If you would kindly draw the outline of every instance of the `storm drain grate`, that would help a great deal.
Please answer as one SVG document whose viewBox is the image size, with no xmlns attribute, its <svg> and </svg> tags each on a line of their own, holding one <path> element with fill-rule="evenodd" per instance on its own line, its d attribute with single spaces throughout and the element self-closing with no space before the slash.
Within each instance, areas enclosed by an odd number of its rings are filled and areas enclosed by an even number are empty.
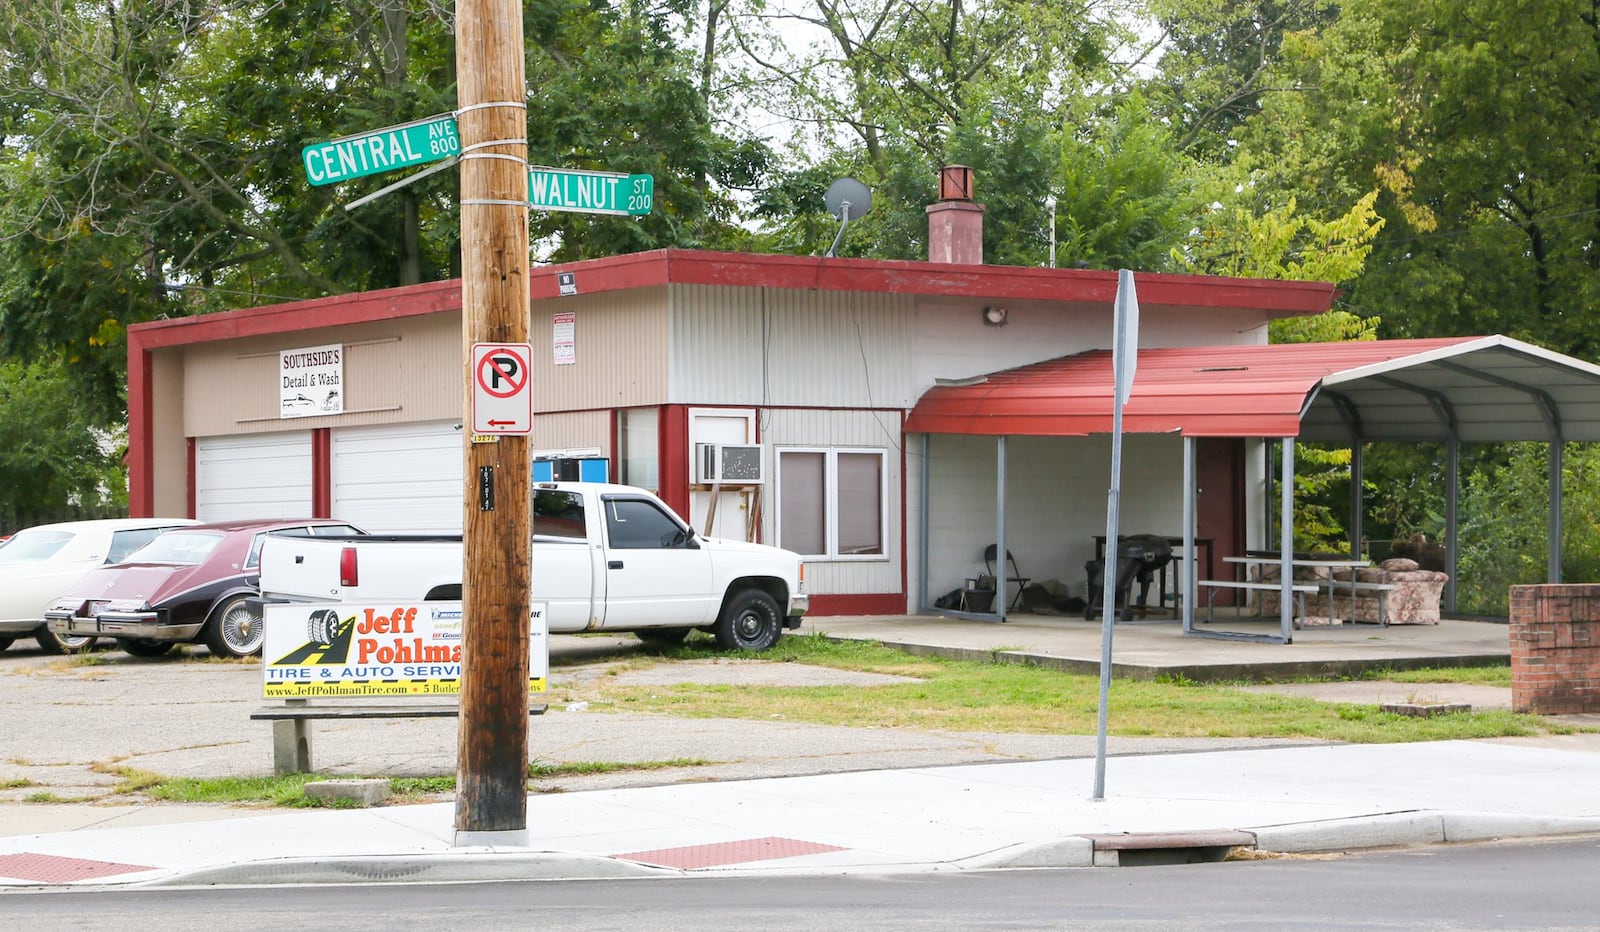
<svg viewBox="0 0 1600 932">
<path fill-rule="evenodd" d="M 105 861 L 27 853 L 0 856 L 0 875 L 33 882 L 50 883 L 62 883 L 158 869 L 153 867 Z"/>
<path fill-rule="evenodd" d="M 848 850 L 840 847 L 780 837 L 771 836 L 728 842 L 643 851 L 614 855 L 618 858 L 681 869 L 695 869 L 759 861 L 774 860 L 828 852 Z"/>
</svg>

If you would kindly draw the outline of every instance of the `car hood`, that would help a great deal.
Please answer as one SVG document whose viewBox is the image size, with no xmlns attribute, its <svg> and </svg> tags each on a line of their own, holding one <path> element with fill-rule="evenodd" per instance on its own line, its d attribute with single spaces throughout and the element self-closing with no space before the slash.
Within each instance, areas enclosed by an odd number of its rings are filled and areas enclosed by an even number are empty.
<svg viewBox="0 0 1600 932">
<path fill-rule="evenodd" d="M 85 600 L 128 601 L 135 600 L 154 605 L 173 594 L 190 588 L 190 581 L 196 577 L 198 568 L 194 565 L 152 564 L 118 564 L 93 571 L 82 577 L 73 587 L 68 597 Z"/>
</svg>

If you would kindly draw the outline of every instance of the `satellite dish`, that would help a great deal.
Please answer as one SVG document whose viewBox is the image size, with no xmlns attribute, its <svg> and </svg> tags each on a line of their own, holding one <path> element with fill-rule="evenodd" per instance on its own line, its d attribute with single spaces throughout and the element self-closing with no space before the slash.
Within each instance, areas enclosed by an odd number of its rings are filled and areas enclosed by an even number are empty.
<svg viewBox="0 0 1600 932">
<path fill-rule="evenodd" d="M 826 253 L 825 257 L 833 257 L 851 219 L 862 216 L 871 207 L 871 193 L 869 188 L 857 179 L 847 177 L 833 181 L 825 193 L 825 205 L 830 215 L 839 219 L 841 224 L 838 234 Z"/>
<path fill-rule="evenodd" d="M 856 179 L 847 177 L 833 181 L 825 195 L 825 205 L 830 215 L 845 222 L 863 215 L 871 207 L 871 193 L 869 187 Z"/>
</svg>

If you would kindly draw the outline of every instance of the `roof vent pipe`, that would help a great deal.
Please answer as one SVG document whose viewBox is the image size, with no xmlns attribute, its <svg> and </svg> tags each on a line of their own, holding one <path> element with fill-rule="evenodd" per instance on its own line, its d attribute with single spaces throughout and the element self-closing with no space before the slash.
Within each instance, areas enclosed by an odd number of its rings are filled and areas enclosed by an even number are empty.
<svg viewBox="0 0 1600 932">
<path fill-rule="evenodd" d="M 950 165 L 939 171 L 939 202 L 926 207 L 929 223 L 929 261 L 956 264 L 983 264 L 983 206 L 972 201 L 974 190 L 974 171 L 968 166 Z"/>
</svg>

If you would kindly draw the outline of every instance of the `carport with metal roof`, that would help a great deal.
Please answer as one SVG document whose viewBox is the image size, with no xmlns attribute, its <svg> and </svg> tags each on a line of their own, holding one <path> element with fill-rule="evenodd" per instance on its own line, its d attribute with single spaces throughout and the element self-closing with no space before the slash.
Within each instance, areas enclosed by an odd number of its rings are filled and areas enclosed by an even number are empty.
<svg viewBox="0 0 1600 932">
<path fill-rule="evenodd" d="M 1459 445 L 1463 442 L 1541 441 L 1550 444 L 1548 579 L 1560 582 L 1562 443 L 1600 440 L 1600 367 L 1507 336 L 1493 336 L 1328 343 L 1150 348 L 1138 351 L 1136 376 L 1122 415 L 1126 433 L 1180 433 L 1183 438 L 1183 530 L 1187 568 L 1182 604 L 1184 632 L 1206 636 L 1261 636 L 1195 629 L 1195 440 L 1204 437 L 1278 439 L 1282 445 L 1279 515 L 1282 592 L 1279 633 L 1266 640 L 1291 641 L 1290 558 L 1293 548 L 1292 499 L 1295 440 L 1344 445 L 1352 448 L 1352 552 L 1361 539 L 1361 446 L 1368 442 L 1437 442 L 1445 444 L 1448 476 L 1445 549 L 1450 578 L 1445 609 L 1454 611 Z M 1003 553 L 1006 436 L 1081 436 L 1113 430 L 1113 364 L 1111 351 L 1095 350 L 933 387 L 918 400 L 905 425 L 907 433 L 996 436 L 998 483 L 996 536 Z M 1004 599 L 990 617 L 1005 620 Z M 921 494 L 929 494 L 926 474 Z"/>
</svg>

